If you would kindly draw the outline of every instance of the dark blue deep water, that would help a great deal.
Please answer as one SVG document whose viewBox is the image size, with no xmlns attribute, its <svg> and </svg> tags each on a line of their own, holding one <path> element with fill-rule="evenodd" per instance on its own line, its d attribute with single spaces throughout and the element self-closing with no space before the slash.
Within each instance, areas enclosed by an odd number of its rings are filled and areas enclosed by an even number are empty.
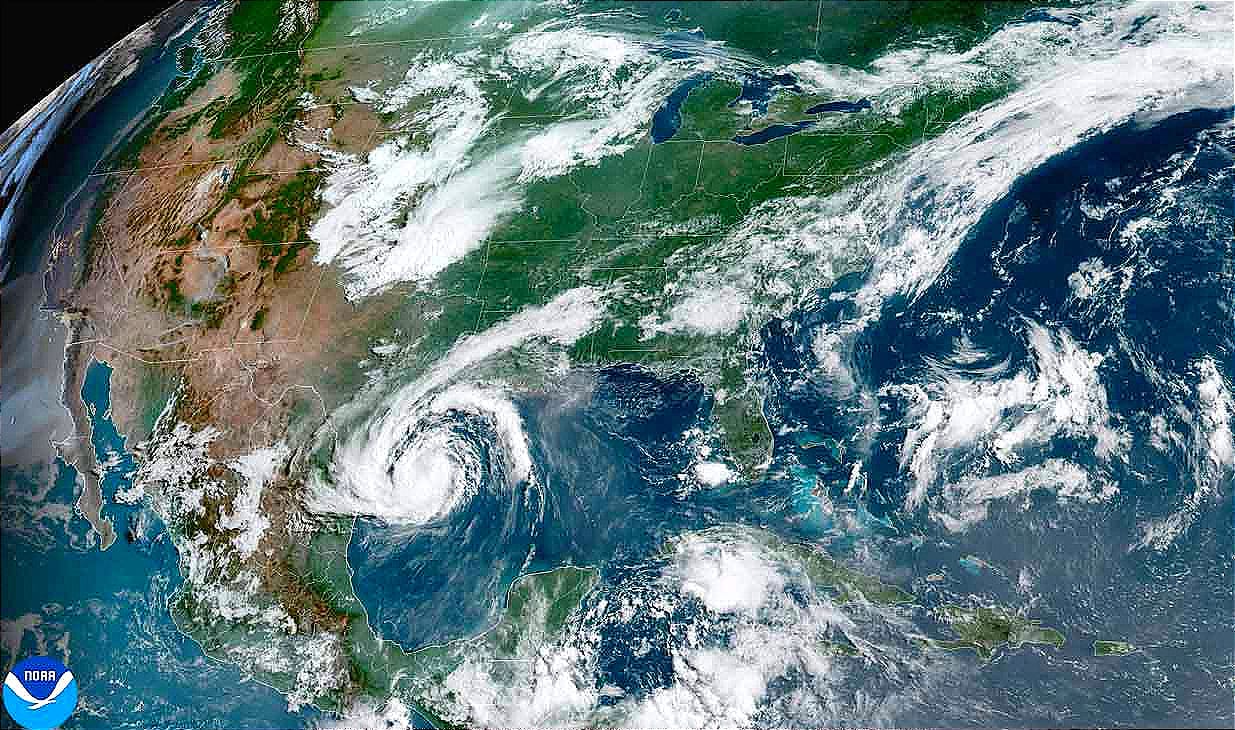
<svg viewBox="0 0 1235 730">
<path fill-rule="evenodd" d="M 891 386 L 923 382 L 928 372 L 980 380 L 1035 368 L 1026 340 L 1029 322 L 1069 334 L 1081 348 L 1103 356 L 1098 370 L 1112 418 L 1128 435 L 1127 457 L 1106 462 L 1095 456 L 1092 436 L 1058 434 L 1017 465 L 982 467 L 1007 474 L 1054 457 L 1078 464 L 1112 481 L 1120 492 L 1109 504 L 1087 506 L 1057 502 L 1049 494 L 1031 495 L 1032 513 L 1013 503 L 993 506 L 988 519 L 963 534 L 945 534 L 942 544 L 915 539 L 899 561 L 925 573 L 941 563 L 960 566 L 967 590 L 1016 602 L 1017 569 L 1032 573 L 1043 620 L 1069 636 L 1060 660 L 1084 664 L 1092 681 L 1062 682 L 1044 661 L 1020 654 L 984 670 L 984 684 L 998 697 L 1051 696 L 1050 707 L 1069 707 L 1081 725 L 1115 717 L 1174 717 L 1183 723 L 1218 723 L 1228 710 L 1207 677 L 1228 667 L 1235 649 L 1231 484 L 1220 485 L 1176 540 L 1161 551 L 1138 546 L 1145 525 L 1184 511 L 1204 471 L 1203 447 L 1154 448 L 1153 419 L 1162 418 L 1180 433 L 1190 430 L 1201 361 L 1212 360 L 1227 383 L 1235 379 L 1234 267 L 1235 138 L 1228 109 L 1185 113 L 1148 125 L 1126 124 L 1074 148 L 1021 179 L 967 237 L 940 278 L 916 300 L 893 299 L 854 345 L 848 359 L 864 394 L 879 394 L 873 405 L 817 380 L 810 335 L 820 323 L 843 322 L 855 315 L 849 301 L 824 299 L 787 321 L 770 323 L 762 336 L 777 387 L 775 408 L 783 422 L 861 448 L 878 413 L 866 463 L 869 509 L 901 533 L 928 536 L 938 528 L 901 509 L 912 484 L 899 462 L 906 427 L 896 425 L 905 407 Z M 1119 636 L 1156 649 L 1154 660 L 1141 659 L 1136 672 L 1089 655 L 1092 640 Z M 1075 298 L 1068 280 L 1087 261 L 1128 280 L 1088 300 Z M 1171 685 L 1198 698 L 1187 717 L 1147 676 L 1169 656 L 1175 661 Z M 840 500 L 848 469 L 821 448 L 803 456 Z M 938 705 L 905 718 L 906 724 L 973 721 L 973 715 L 940 713 Z M 1008 705 L 1023 722 L 1047 724 L 1058 720 L 1045 706 L 1035 715 Z M 1127 684 L 1117 695 L 1104 690 L 1109 680 Z M 851 279 L 832 291 L 861 284 Z"/>
<path fill-rule="evenodd" d="M 811 114 L 837 112 L 855 112 L 872 109 L 872 105 L 869 99 L 864 98 L 856 102 L 844 100 L 825 102 L 811 107 L 806 110 L 806 114 Z"/>
<path fill-rule="evenodd" d="M 1190 368 L 1201 356 L 1216 356 L 1227 377 L 1235 374 L 1235 336 L 1231 316 L 1231 239 L 1219 237 L 1231 231 L 1230 141 L 1205 132 L 1228 119 L 1230 112 L 1205 110 L 1172 117 L 1146 130 L 1129 125 L 1078 146 L 1017 182 L 1011 195 L 990 210 L 959 250 L 946 273 L 924 296 L 912 303 L 894 302 L 862 344 L 863 370 L 874 383 L 907 382 L 931 362 L 949 359 L 955 343 L 963 337 L 988 356 L 970 369 L 1002 363 L 1023 364 L 1027 357 L 1022 318 L 1066 330 L 1090 352 L 1107 353 L 1101 371 L 1112 411 L 1133 417 L 1170 410 L 1175 395 L 1152 382 L 1168 372 L 1183 381 L 1196 379 Z M 1095 309 L 1072 301 L 1068 278 L 1086 261 L 1099 260 L 1111 271 L 1141 261 L 1125 300 Z M 1153 217 L 1161 202 L 1153 184 L 1181 164 L 1170 158 L 1196 156 L 1176 184 L 1197 198 L 1192 213 L 1205 212 L 1204 216 L 1179 215 L 1130 240 L 1120 235 L 1133 220 Z M 892 460 L 885 459 L 874 481 L 889 486 L 883 495 L 893 506 L 900 501 Z M 1060 447 L 1054 455 L 1091 462 L 1093 444 L 1083 441 Z M 1121 213 L 1096 220 L 1079 210 L 1082 200 L 1093 210 L 1116 206 Z M 1160 477 L 1177 482 L 1184 476 L 1171 469 Z M 1146 476 L 1128 474 L 1131 491 Z"/>
<path fill-rule="evenodd" d="M 116 456 L 102 478 L 107 513 L 114 521 L 120 537 L 106 553 L 84 542 L 88 529 L 82 519 L 70 523 L 70 538 L 77 548 L 60 543 L 50 550 L 40 532 L 5 530 L 0 577 L 4 584 L 6 620 L 33 613 L 41 616 L 40 630 L 50 639 L 67 636 L 68 665 L 79 682 L 81 702 L 72 722 L 74 727 L 108 729 L 149 727 L 153 717 L 161 727 L 190 727 L 201 721 L 192 698 L 211 697 L 210 716 L 228 727 L 284 728 L 303 724 L 313 713 L 288 714 L 286 700 L 276 691 L 244 677 L 238 668 L 206 659 L 199 647 L 176 628 L 167 609 L 167 601 L 181 583 L 177 554 L 159 519 L 146 507 L 113 503 L 115 489 L 125 486 L 133 464 L 131 453 L 109 418 L 111 368 L 97 360 L 89 366 L 81 395 L 92 411 L 93 442 L 101 464 Z M 36 491 L 45 475 L 5 468 L 6 520 L 24 501 L 22 496 Z M 58 459 L 49 472 L 56 479 L 45 503 L 72 504 L 76 498 L 77 471 Z M 22 653 L 36 653 L 34 638 L 28 631 L 21 647 Z M 52 655 L 62 656 L 56 646 L 50 646 Z"/>
<path fill-rule="evenodd" d="M 498 475 L 499 488 L 485 489 L 464 509 L 440 525 L 411 529 L 393 528 L 374 522 L 359 522 L 349 552 L 357 592 L 381 634 L 409 648 L 477 632 L 494 619 L 506 586 L 519 573 L 566 564 L 590 565 L 635 563 L 658 550 L 669 537 L 683 530 L 734 519 L 733 506 L 685 503 L 674 497 L 678 474 L 689 467 L 693 454 L 680 442 L 682 431 L 706 423 L 707 406 L 702 385 L 690 378 L 662 381 L 639 367 L 617 367 L 600 371 L 587 401 L 579 404 L 567 393 L 525 399 L 520 406 L 538 470 L 538 485 L 511 485 Z M 460 595 L 489 597 L 489 601 L 457 602 Z M 415 585 L 417 590 L 391 593 L 394 585 Z"/>
<path fill-rule="evenodd" d="M 958 600 L 1019 607 L 1068 636 L 1060 649 L 1025 647 L 983 662 L 963 653 L 939 684 L 919 684 L 918 666 L 856 659 L 838 660 L 837 673 L 857 694 L 870 718 L 894 726 L 1061 726 L 1132 725 L 1229 726 L 1235 634 L 1235 511 L 1228 469 L 1201 495 L 1206 466 L 1196 400 L 1201 363 L 1212 362 L 1227 384 L 1235 380 L 1235 134 L 1231 109 L 1201 110 L 1097 133 L 1019 180 L 964 239 L 938 278 L 916 298 L 891 298 L 855 331 L 844 354 L 852 388 L 825 377 L 815 349 L 821 328 L 858 321 L 853 294 L 866 284 L 864 273 L 847 276 L 762 328 L 744 363 L 766 389 L 764 411 L 776 440 L 770 468 L 753 483 L 690 490 L 681 477 L 700 457 L 684 434 L 713 431 L 714 392 L 694 374 L 667 375 L 636 366 L 582 369 L 544 390 L 515 398 L 537 469 L 533 483 L 509 483 L 491 423 L 450 413 L 482 458 L 483 474 L 474 496 L 438 523 L 410 528 L 361 519 L 347 550 L 357 592 L 377 633 L 409 649 L 475 634 L 493 622 L 510 582 L 523 573 L 569 564 L 595 566 L 602 580 L 584 608 L 604 617 L 595 633 L 596 681 L 637 699 L 674 684 L 696 668 L 674 666 L 700 605 L 686 601 L 620 618 L 615 597 L 664 594 L 665 542 L 687 531 L 737 523 L 812 541 L 848 562 L 879 566 L 884 578 L 913 591 L 920 605 L 897 614 L 904 639 L 948 635 L 930 611 Z M 281 694 L 209 658 L 174 626 L 166 604 L 182 582 L 170 536 L 150 509 L 114 502 L 134 469 L 132 446 L 110 421 L 110 367 L 92 361 L 81 394 L 89 407 L 106 508 L 121 538 L 105 553 L 90 544 L 84 521 L 71 511 L 82 483 L 74 467 L 60 460 L 27 469 L 0 467 L 4 524 L 1 574 L 6 622 L 37 614 L 48 646 L 26 631 L 18 652 L 62 654 L 82 684 L 78 728 L 200 727 L 206 715 L 220 727 L 283 728 L 318 719 L 314 711 L 290 714 Z M 947 382 L 988 383 L 1039 368 L 1029 340 L 1035 327 L 1065 335 L 1096 359 L 1110 417 L 1126 441 L 1120 456 L 1099 457 L 1095 435 L 1083 429 L 1055 433 L 1005 463 L 979 448 L 941 466 L 949 483 L 977 474 L 1008 475 L 1053 459 L 1075 464 L 1113 485 L 1114 497 L 1091 503 L 1065 500 L 1045 489 L 989 504 L 989 515 L 968 529 L 949 531 L 925 507 L 905 508 L 914 484 L 900 453 L 912 425 L 905 390 Z M 172 51 L 145 73 L 136 74 L 54 147 L 31 189 L 46 205 L 27 218 L 22 238 L 42 241 L 77 184 L 177 75 Z M 681 130 L 683 104 L 712 75 L 700 72 L 672 90 L 652 119 L 652 143 L 669 140 Z M 790 73 L 753 73 L 742 78 L 738 99 L 764 115 L 777 93 L 803 91 Z M 667 33 L 657 53 L 678 60 L 709 51 L 702 33 Z M 757 146 L 810 128 L 814 118 L 737 135 L 738 144 Z M 1151 550 L 1141 543 L 1146 526 L 1183 515 L 1177 538 Z M 1123 639 L 1147 650 L 1126 657 L 1094 658 L 1095 639 Z M 869 111 L 869 99 L 818 103 L 808 115 Z M 1022 22 L 1078 25 L 1073 15 L 1033 9 Z M 1075 276 L 1086 271 L 1104 272 L 1094 295 L 1078 297 Z M 37 270 L 44 251 L 21 251 L 13 276 Z M 791 693 L 812 679 L 788 675 L 766 694 Z M 855 617 L 876 612 L 861 604 L 845 610 Z M 62 519 L 39 509 L 64 507 Z M 932 220 L 927 199 L 920 220 Z"/>
<path fill-rule="evenodd" d="M 663 142 L 673 137 L 679 129 L 682 123 L 681 108 L 692 90 L 713 78 L 711 73 L 702 73 L 690 77 L 678 85 L 670 94 L 662 106 L 657 109 L 652 120 L 651 137 L 654 144 Z"/>
<path fill-rule="evenodd" d="M 208 715 L 221 727 L 284 728 L 300 725 L 315 716 L 312 710 L 290 715 L 283 695 L 244 676 L 237 668 L 211 660 L 173 624 L 166 603 L 181 583 L 177 554 L 157 517 L 148 508 L 114 503 L 115 490 L 125 486 L 134 462 L 129 446 L 110 420 L 110 368 L 104 362 L 91 362 L 81 394 L 92 411 L 93 446 L 101 462 L 116 457 L 103 474 L 104 514 L 114 522 L 118 538 L 109 550 L 100 553 L 83 518 L 72 510 L 80 491 L 77 469 L 59 459 L 29 466 L 0 465 L 3 527 L 0 573 L 6 621 L 37 615 L 46 645 L 40 648 L 33 633 L 25 631 L 18 651 L 23 657 L 42 651 L 65 660 L 79 682 L 79 705 L 67 727 L 102 729 L 199 726 L 203 720 L 201 699 L 211 698 Z M 192 30 L 166 47 L 153 46 L 140 67 L 53 143 L 37 166 L 27 192 L 30 202 L 14 234 L 13 263 L 6 282 L 40 269 L 46 256 L 45 244 L 63 211 L 70 222 L 78 208 L 93 204 L 100 177 L 87 184 L 87 175 L 126 139 L 179 75 L 175 61 L 178 49 L 194 39 Z M 64 510 L 65 520 L 43 511 L 39 509 Z"/>
<path fill-rule="evenodd" d="M 796 77 L 789 73 L 756 72 L 742 76 L 741 82 L 741 91 L 738 97 L 730 103 L 731 107 L 743 102 L 749 102 L 758 114 L 766 114 L 768 105 L 775 96 L 782 91 L 793 92 L 800 92 L 801 88 L 798 83 Z"/>
<path fill-rule="evenodd" d="M 814 126 L 816 122 L 809 120 L 786 124 L 774 124 L 752 133 L 735 135 L 733 141 L 742 145 L 759 145 L 808 129 Z"/>
<path fill-rule="evenodd" d="M 1012 606 L 1024 602 L 1017 581 L 1032 575 L 1033 616 L 1069 637 L 1061 650 L 1013 652 L 946 686 L 933 686 L 930 704 L 907 703 L 896 715 L 898 725 L 993 723 L 1013 713 L 1028 724 L 1092 724 L 1115 718 L 1177 717 L 1182 723 L 1211 724 L 1221 719 L 1229 692 L 1211 678 L 1228 670 L 1234 647 L 1230 484 L 1199 512 L 1172 546 L 1157 552 L 1137 547 L 1143 525 L 1180 511 L 1194 486 L 1196 461 L 1187 450 L 1151 450 L 1151 420 L 1191 406 L 1199 360 L 1211 358 L 1228 382 L 1235 379 L 1235 329 L 1232 325 L 1232 186 L 1235 158 L 1230 110 L 1192 112 L 1146 125 L 1127 124 L 1088 141 L 1024 177 L 973 229 L 937 281 L 915 300 L 889 299 L 847 354 L 858 387 L 844 392 L 819 378 L 812 342 L 821 325 L 853 320 L 852 292 L 864 284 L 862 273 L 846 277 L 789 318 L 773 320 L 763 329 L 757 358 L 771 385 L 765 410 L 777 436 L 773 463 L 760 483 L 681 495 L 677 477 L 695 458 L 681 435 L 710 421 L 710 392 L 690 377 L 663 379 L 635 366 L 597 370 L 593 382 L 524 398 L 519 403 L 540 476 L 537 486 L 496 484 L 440 524 L 406 531 L 362 521 L 349 550 L 357 590 L 382 635 L 410 648 L 479 631 L 495 618 L 504 589 L 521 572 L 569 563 L 599 567 L 603 595 L 651 589 L 662 566 L 660 551 L 670 536 L 712 525 L 741 522 L 820 541 L 839 556 L 875 538 L 927 606 L 974 594 Z M 1056 434 L 1011 465 L 982 462 L 984 473 L 1010 472 L 1051 459 L 1067 460 L 1111 480 L 1119 491 L 1111 501 L 1083 505 L 1030 493 L 1031 511 L 1013 501 L 991 503 L 989 517 L 965 532 L 947 533 L 923 511 L 903 510 L 910 483 L 898 460 L 906 432 L 903 403 L 892 386 L 921 383 L 928 372 L 966 379 L 996 378 L 1036 368 L 1026 337 L 1031 323 L 1069 336 L 1083 351 L 1102 355 L 1098 370 L 1113 422 L 1127 434 L 1127 457 L 1101 462 L 1090 434 Z M 674 683 L 672 648 L 697 607 L 676 603 L 670 615 L 627 617 L 602 625 L 596 650 L 600 680 L 638 697 Z M 1085 264 L 1132 276 L 1131 285 L 1087 300 L 1075 297 L 1069 280 Z M 1113 638 L 1153 647 L 1153 657 L 1094 658 L 1092 641 Z M 1169 662 L 1172 686 L 1196 699 L 1183 717 L 1175 696 L 1159 692 L 1155 672 Z M 819 495 L 852 509 L 857 521 L 842 529 L 822 510 Z M 949 592 L 925 588 L 925 576 L 950 566 Z M 854 458 L 866 464 L 858 486 L 849 494 Z M 494 597 L 482 606 L 458 598 L 478 595 Z"/>
</svg>

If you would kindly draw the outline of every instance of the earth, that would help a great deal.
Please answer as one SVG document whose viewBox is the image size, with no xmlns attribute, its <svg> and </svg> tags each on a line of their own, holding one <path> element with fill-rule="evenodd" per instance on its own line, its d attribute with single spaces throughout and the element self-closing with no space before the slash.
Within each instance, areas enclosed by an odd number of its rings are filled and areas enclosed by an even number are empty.
<svg viewBox="0 0 1235 730">
<path fill-rule="evenodd" d="M 2 664 L 49 654 L 73 669 L 81 700 L 66 728 L 1232 726 L 1235 688 L 1233 383 L 1235 379 L 1235 121 L 1230 4 L 825 3 L 216 2 L 176 5 L 81 70 L 0 137 L 3 196 Z"/>
</svg>

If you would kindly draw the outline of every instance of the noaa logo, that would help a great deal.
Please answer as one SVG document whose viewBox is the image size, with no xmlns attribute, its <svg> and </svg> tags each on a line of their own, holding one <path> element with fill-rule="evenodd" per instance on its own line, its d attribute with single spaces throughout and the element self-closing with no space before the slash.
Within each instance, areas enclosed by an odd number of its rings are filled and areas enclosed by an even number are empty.
<svg viewBox="0 0 1235 730">
<path fill-rule="evenodd" d="M 73 674 L 60 662 L 49 657 L 35 656 L 19 662 L 6 676 L 3 691 L 4 706 L 14 721 L 27 730 L 50 730 L 64 723 L 75 708 L 78 699 L 77 684 Z"/>
</svg>

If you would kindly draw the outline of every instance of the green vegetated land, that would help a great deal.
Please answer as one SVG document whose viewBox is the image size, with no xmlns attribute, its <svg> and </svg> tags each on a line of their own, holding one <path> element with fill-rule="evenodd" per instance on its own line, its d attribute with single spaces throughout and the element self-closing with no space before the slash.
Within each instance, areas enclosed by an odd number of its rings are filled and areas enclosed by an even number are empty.
<svg viewBox="0 0 1235 730">
<path fill-rule="evenodd" d="M 557 178 L 532 183 L 525 192 L 524 212 L 499 228 L 483 250 L 445 270 L 433 290 L 460 296 L 443 302 L 458 315 L 440 317 L 426 343 L 451 343 L 462 333 L 486 328 L 524 307 L 538 305 L 573 287 L 587 285 L 621 292 L 611 303 L 603 326 L 577 343 L 572 352 L 575 361 L 598 364 L 636 362 L 656 368 L 692 368 L 730 395 L 713 413 L 733 457 L 744 473 L 752 477 L 771 455 L 772 435 L 764 416 L 754 357 L 758 332 L 778 298 L 755 289 L 750 318 L 731 334 L 705 335 L 687 331 L 649 332 L 642 324 L 647 317 L 665 316 L 665 289 L 706 267 L 717 269 L 712 285 L 724 286 L 727 266 L 741 266 L 741 249 L 720 248 L 721 239 L 756 207 L 787 196 L 826 195 L 873 172 L 886 160 L 1010 89 L 1006 79 L 991 79 L 991 84 L 959 98 L 942 89 L 922 89 L 897 117 L 882 118 L 872 111 L 840 116 L 824 130 L 800 132 L 759 146 L 727 142 L 747 121 L 729 106 L 740 90 L 734 82 L 718 78 L 694 89 L 683 106 L 681 131 L 665 143 L 653 144 L 645 138 L 624 152 Z M 776 101 L 758 125 L 775 123 L 820 98 L 797 96 Z M 836 277 L 863 268 L 864 259 L 828 261 Z M 832 283 L 819 276 L 808 282 L 808 289 Z M 755 272 L 770 282 L 778 271 Z M 803 258 L 803 271 L 819 269 Z"/>
<path fill-rule="evenodd" d="M 960 637 L 952 640 L 934 640 L 934 645 L 942 649 L 953 650 L 969 649 L 975 651 L 982 660 L 989 660 L 1002 646 L 1014 649 L 1026 644 L 1041 644 L 1061 648 L 1065 642 L 1065 636 L 1056 629 L 1045 627 L 1038 621 L 1026 618 L 1001 607 L 967 607 L 956 605 L 943 605 L 937 611 L 939 618 Z"/>
<path fill-rule="evenodd" d="M 404 311 L 441 311 L 431 319 L 418 318 L 422 336 L 412 360 L 426 367 L 461 338 L 581 285 L 618 292 L 600 329 L 578 341 L 570 353 L 576 362 L 599 364 L 636 362 L 655 368 L 692 368 L 728 394 L 712 413 L 733 458 L 745 474 L 753 477 L 770 456 L 773 436 L 763 412 L 757 359 L 758 335 L 776 295 L 756 290 L 750 317 L 735 332 L 718 336 L 643 330 L 640 320 L 663 315 L 664 291 L 705 265 L 720 269 L 743 262 L 717 245 L 730 229 L 758 207 L 785 196 L 828 195 L 871 175 L 889 160 L 968 113 L 1012 90 L 1008 79 L 993 76 L 967 92 L 923 86 L 892 118 L 870 111 L 835 116 L 810 129 L 760 145 L 739 145 L 731 137 L 774 123 L 799 121 L 808 106 L 829 99 L 787 92 L 772 100 L 767 115 L 752 122 L 729 105 L 741 89 L 732 79 L 716 78 L 694 89 L 682 108 L 682 126 L 673 139 L 658 145 L 643 137 L 623 152 L 562 176 L 528 184 L 521 212 L 502 225 L 478 251 L 445 270 L 430 288 L 403 287 Z M 352 588 L 345 556 L 351 527 L 339 520 L 321 528 L 292 566 L 304 586 L 347 622 L 345 643 L 353 677 L 362 689 L 383 700 L 396 683 L 413 691 L 441 679 L 473 653 L 505 658 L 559 635 L 568 617 L 599 579 L 596 570 L 570 567 L 522 577 L 511 586 L 498 624 L 481 636 L 409 651 L 376 637 Z M 293 100 L 316 81 L 301 74 L 297 48 L 305 32 L 275 38 L 278 3 L 241 3 L 229 21 L 235 39 L 228 53 L 241 73 L 237 93 L 197 110 L 167 131 L 173 136 L 208 118 L 212 138 L 246 140 L 238 147 L 246 158 L 258 155 L 294 116 Z M 245 231 L 248 239 L 265 244 L 259 265 L 277 275 L 292 266 L 313 217 L 322 174 L 307 171 L 281 183 Z M 805 55 L 847 52 L 869 60 L 888 46 L 871 40 L 906 19 L 923 34 L 936 25 L 969 28 L 973 35 L 956 41 L 960 46 L 988 31 L 997 18 L 1020 10 L 965 10 L 966 4 L 931 5 L 890 3 L 878 27 L 839 41 L 834 33 L 795 32 Z M 934 642 L 943 649 L 971 648 L 986 660 L 1000 647 L 1034 643 L 1061 646 L 1063 635 L 1004 609 L 944 606 L 939 614 L 959 638 Z M 841 604 L 859 600 L 890 606 L 914 604 L 914 595 L 850 568 L 808 545 L 786 544 L 781 547 L 800 561 L 812 581 Z M 769 42 L 743 12 L 717 6 L 696 8 L 710 37 L 734 37 L 737 48 L 757 49 Z M 243 162 L 232 172 L 225 203 L 255 180 Z M 173 108 L 208 78 L 209 65 L 192 82 L 175 91 L 165 108 Z M 518 99 L 520 114 L 557 113 L 547 103 Z M 168 307 L 186 306 L 175 280 L 165 283 Z M 862 268 L 864 260 L 832 261 L 834 276 Z M 216 646 L 245 639 L 225 632 L 205 637 Z M 265 314 L 260 308 L 249 322 L 250 330 L 261 330 Z M 140 150 L 149 136 L 135 139 L 129 150 Z M 836 653 L 853 653 L 853 648 L 837 642 Z M 417 708 L 439 723 L 430 705 Z M 845 17 L 824 20 L 842 29 Z"/>
<path fill-rule="evenodd" d="M 713 413 L 733 456 L 745 473 L 752 476 L 769 455 L 773 436 L 764 416 L 751 347 L 762 321 L 749 321 L 735 334 L 716 336 L 661 332 L 648 339 L 638 326 L 640 319 L 657 314 L 664 287 L 690 271 L 691 262 L 706 258 L 716 239 L 759 205 L 783 196 L 826 195 L 874 171 L 883 162 L 1012 89 L 1005 78 L 992 78 L 989 85 L 958 97 L 944 89 L 924 89 L 894 118 L 879 118 L 873 111 L 846 115 L 819 131 L 802 132 L 762 145 L 699 141 L 729 138 L 746 124 L 728 105 L 739 91 L 735 83 L 720 78 L 695 89 L 684 106 L 682 128 L 673 141 L 654 146 L 646 137 L 623 152 L 556 178 L 529 184 L 521 213 L 499 228 L 481 250 L 446 269 L 429 289 L 404 288 L 409 309 L 441 308 L 441 315 L 426 323 L 416 362 L 428 365 L 446 352 L 459 338 L 497 324 L 524 307 L 537 306 L 574 287 L 591 286 L 621 291 L 600 329 L 577 342 L 570 353 L 576 362 L 601 364 L 636 361 L 654 368 L 691 367 L 720 376 L 714 384 L 732 394 Z M 353 618 L 348 635 L 349 654 L 362 685 L 379 697 L 389 690 L 390 678 L 402 669 L 411 688 L 435 686 L 472 651 L 507 657 L 530 633 L 549 639 L 558 624 L 549 617 L 568 613 L 597 578 L 594 572 L 571 568 L 521 579 L 511 589 L 501 623 L 481 637 L 410 651 L 376 639 L 352 593 L 343 558 L 348 534 L 341 533 L 328 553 L 315 541 L 311 552 L 321 564 L 313 584 Z M 948 608 L 949 624 L 962 638 L 937 642 L 943 648 L 971 648 L 986 659 L 1003 644 L 1013 648 L 1029 642 L 1061 646 L 1062 634 L 1000 608 L 981 609 L 971 615 Z M 840 603 L 862 600 L 881 605 L 914 605 L 913 594 L 847 567 L 811 546 L 788 544 L 783 547 L 801 561 L 815 584 Z M 760 126 L 789 118 L 825 98 L 776 99 Z M 526 617 L 524 591 L 535 597 L 536 619 Z M 840 656 L 856 653 L 854 647 L 835 640 L 829 644 Z M 861 268 L 863 261 L 839 262 L 838 274 Z M 415 688 L 422 713 L 436 717 Z M 519 113 L 548 113 L 551 109 L 532 106 Z M 698 250 L 698 259 L 680 255 Z"/>
<path fill-rule="evenodd" d="M 896 605 L 913 603 L 916 599 L 912 594 L 896 586 L 882 582 L 876 577 L 846 566 L 827 554 L 813 546 L 800 543 L 787 543 L 786 550 L 801 562 L 812 582 L 818 586 L 826 587 L 834 596 L 837 603 L 842 604 L 860 599 L 879 605 Z"/>
<path fill-rule="evenodd" d="M 383 702 L 393 691 L 412 698 L 417 710 L 438 727 L 450 726 L 434 711 L 434 703 L 451 700 L 451 696 L 438 694 L 447 676 L 469 658 L 481 661 L 534 657 L 538 647 L 558 639 L 567 622 L 600 578 L 596 569 L 565 566 L 548 571 L 521 576 L 510 584 L 497 623 L 477 636 L 411 650 L 377 638 L 360 603 L 352 591 L 350 573 L 346 561 L 346 549 L 351 535 L 350 524 L 341 520 L 316 535 L 302 576 L 305 584 L 314 588 L 334 610 L 350 618 L 344 642 L 352 673 L 362 691 Z"/>
<path fill-rule="evenodd" d="M 1095 640 L 1093 643 L 1093 652 L 1094 656 L 1121 656 L 1133 653 L 1138 649 L 1132 644 L 1124 641 L 1112 640 Z"/>
<path fill-rule="evenodd" d="M 670 141 L 655 145 L 645 138 L 623 153 L 527 187 L 523 211 L 497 230 L 483 249 L 448 268 L 431 288 L 411 295 L 446 310 L 425 328 L 420 362 L 428 362 L 467 333 L 484 329 L 525 307 L 537 305 L 570 288 L 587 284 L 623 292 L 609 306 L 604 325 L 577 343 L 572 353 L 575 361 L 598 364 L 636 362 L 654 367 L 693 368 L 728 395 L 714 410 L 714 420 L 740 472 L 752 478 L 769 459 L 774 439 L 763 413 L 763 396 L 756 364 L 757 334 L 774 302 L 756 292 L 749 319 L 734 333 L 706 336 L 684 331 L 648 331 L 640 322 L 663 314 L 663 290 L 704 265 L 720 267 L 738 262 L 714 256 L 715 241 L 758 206 L 784 196 L 821 195 L 838 190 L 969 111 L 1008 92 L 1009 82 L 995 77 L 959 97 L 954 90 L 923 88 L 891 118 L 872 112 L 835 116 L 820 126 L 761 145 L 741 145 L 728 140 L 745 129 L 800 120 L 806 107 L 829 99 L 786 91 L 773 99 L 765 116 L 752 120 L 729 105 L 741 91 L 735 80 L 717 77 L 692 90 L 682 109 L 682 126 Z M 212 117 L 211 135 L 219 138 L 241 134 L 268 142 L 264 135 L 252 135 L 252 126 L 269 124 L 271 137 L 291 120 L 291 100 L 313 80 L 300 77 L 298 48 L 308 28 L 276 38 L 278 3 L 243 3 L 228 20 L 234 38 L 229 54 L 241 76 L 237 93 L 193 113 Z M 931 9 L 891 2 L 862 14 L 861 20 L 841 16 L 815 18 L 824 25 L 856 29 L 842 40 L 828 34 L 830 46 L 812 49 L 819 58 L 844 51 L 844 62 L 875 56 L 891 42 L 907 40 L 888 30 L 893 25 L 924 35 L 951 28 L 953 44 L 965 46 L 1020 9 L 980 9 L 942 4 Z M 260 264 L 279 275 L 295 264 L 309 218 L 317 212 L 310 202 L 322 176 L 307 174 L 280 189 L 256 216 L 246 236 L 263 245 Z M 745 22 L 760 10 L 717 7 L 692 7 L 688 14 L 740 47 L 760 53 L 771 39 Z M 547 98 L 539 101 L 518 100 L 523 114 L 561 113 Z M 233 174 L 228 198 L 239 193 L 248 176 L 242 162 Z M 836 276 L 862 268 L 864 260 L 830 261 Z M 458 13 L 426 11 L 424 22 L 445 23 Z M 168 290 L 168 307 L 183 308 L 175 290 Z M 333 6 L 322 9 L 324 18 L 350 10 Z M 831 283 L 821 279 L 809 282 L 814 288 Z M 260 329 L 260 314 L 249 325 Z M 280 114 L 269 115 L 272 102 Z"/>
<path fill-rule="evenodd" d="M 263 198 L 261 208 L 254 213 L 253 221 L 245 233 L 248 241 L 261 244 L 258 265 L 261 270 L 271 269 L 275 278 L 293 268 L 300 252 L 309 245 L 307 231 L 320 206 L 320 198 L 315 194 L 323 176 L 320 172 L 307 170 L 293 175 L 272 194 Z"/>
</svg>

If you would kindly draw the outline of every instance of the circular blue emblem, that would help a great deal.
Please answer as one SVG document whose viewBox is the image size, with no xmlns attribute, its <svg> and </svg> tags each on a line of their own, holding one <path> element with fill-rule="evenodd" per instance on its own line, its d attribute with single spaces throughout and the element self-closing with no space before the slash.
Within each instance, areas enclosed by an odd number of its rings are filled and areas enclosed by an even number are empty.
<svg viewBox="0 0 1235 730">
<path fill-rule="evenodd" d="M 50 730 L 63 724 L 74 710 L 78 699 L 77 683 L 72 673 L 60 662 L 49 657 L 37 656 L 20 661 L 6 676 L 3 691 L 3 699 L 6 710 L 16 723 L 27 730 Z"/>
</svg>

